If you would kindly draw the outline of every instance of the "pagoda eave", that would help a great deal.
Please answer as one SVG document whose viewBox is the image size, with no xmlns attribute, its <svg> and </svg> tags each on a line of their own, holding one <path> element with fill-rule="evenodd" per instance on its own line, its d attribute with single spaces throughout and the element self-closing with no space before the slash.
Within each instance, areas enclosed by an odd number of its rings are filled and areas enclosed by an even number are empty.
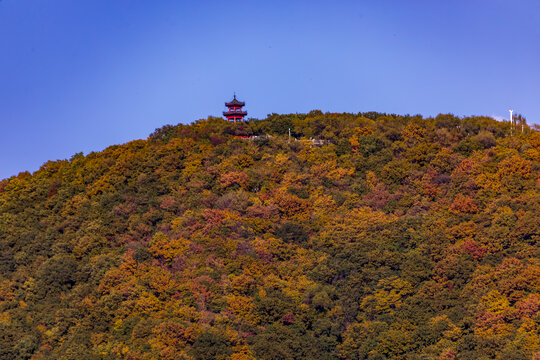
<svg viewBox="0 0 540 360">
<path fill-rule="evenodd" d="M 234 102 L 225 103 L 225 106 L 228 107 L 241 107 L 245 106 L 245 102 L 233 101 Z"/>
<path fill-rule="evenodd" d="M 223 115 L 226 116 L 246 116 L 247 114 L 248 113 L 244 111 L 240 112 L 228 111 L 227 112 L 223 112 Z"/>
</svg>

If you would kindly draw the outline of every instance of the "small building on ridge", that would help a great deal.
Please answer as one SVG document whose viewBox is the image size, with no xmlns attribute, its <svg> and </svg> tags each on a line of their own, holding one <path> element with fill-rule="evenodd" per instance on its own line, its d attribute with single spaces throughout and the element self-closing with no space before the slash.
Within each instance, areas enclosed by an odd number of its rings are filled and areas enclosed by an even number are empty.
<svg viewBox="0 0 540 360">
<path fill-rule="evenodd" d="M 236 99 L 236 95 L 234 95 L 234 97 L 232 101 L 224 103 L 227 108 L 228 106 L 228 111 L 224 111 L 223 114 L 227 119 L 229 121 L 235 122 L 239 121 L 244 122 L 244 118 L 247 114 L 248 113 L 241 108 L 245 106 L 245 102 L 242 102 Z"/>
</svg>

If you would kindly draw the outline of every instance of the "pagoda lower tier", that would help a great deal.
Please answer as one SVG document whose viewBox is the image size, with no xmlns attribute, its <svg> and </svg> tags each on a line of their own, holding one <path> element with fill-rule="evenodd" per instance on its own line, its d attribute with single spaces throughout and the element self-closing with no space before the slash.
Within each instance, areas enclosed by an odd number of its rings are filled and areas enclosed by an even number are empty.
<svg viewBox="0 0 540 360">
<path fill-rule="evenodd" d="M 228 111 L 223 112 L 223 114 L 227 119 L 227 121 L 235 122 L 240 121 L 238 122 L 243 122 L 244 120 L 244 116 L 248 115 L 246 111 L 238 110 L 230 110 Z"/>
</svg>

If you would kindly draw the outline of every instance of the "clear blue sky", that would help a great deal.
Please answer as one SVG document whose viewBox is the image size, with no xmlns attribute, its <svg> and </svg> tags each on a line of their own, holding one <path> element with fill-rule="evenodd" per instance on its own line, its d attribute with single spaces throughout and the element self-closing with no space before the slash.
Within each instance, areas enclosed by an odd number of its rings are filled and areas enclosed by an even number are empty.
<svg viewBox="0 0 540 360">
<path fill-rule="evenodd" d="M 166 124 L 187 123 L 210 115 L 221 116 L 224 102 L 232 97 L 233 91 L 245 102 L 250 117 L 263 118 L 269 113 L 306 112 L 313 109 L 335 112 L 373 111 L 430 115 L 445 113 L 507 117 L 509 107 L 525 115 L 530 122 L 540 123 L 540 0 L 440 0 L 272 1 L 26 0 L 0 0 L 0 179 L 25 170 L 34 171 L 45 161 L 68 158 L 78 152 L 99 151 L 110 145 L 146 137 L 156 128 Z"/>
</svg>

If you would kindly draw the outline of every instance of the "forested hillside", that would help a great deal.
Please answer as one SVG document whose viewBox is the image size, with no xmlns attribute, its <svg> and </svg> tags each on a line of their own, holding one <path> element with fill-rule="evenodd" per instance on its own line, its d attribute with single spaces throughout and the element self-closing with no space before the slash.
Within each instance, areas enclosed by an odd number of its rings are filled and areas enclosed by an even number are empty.
<svg viewBox="0 0 540 360">
<path fill-rule="evenodd" d="M 48 162 L 33 174 L 25 173 L 0 181 L 0 359 L 170 359 L 416 359 L 421 360 L 540 359 L 540 195 L 540 134 L 530 129 L 510 133 L 510 125 L 485 117 L 458 118 L 448 114 L 430 118 L 373 113 L 331 114 L 314 111 L 308 114 L 276 115 L 239 126 L 216 118 L 158 129 L 146 140 L 138 140 L 86 155 L 76 154 L 69 160 Z M 309 138 L 324 140 L 316 147 Z"/>
</svg>

